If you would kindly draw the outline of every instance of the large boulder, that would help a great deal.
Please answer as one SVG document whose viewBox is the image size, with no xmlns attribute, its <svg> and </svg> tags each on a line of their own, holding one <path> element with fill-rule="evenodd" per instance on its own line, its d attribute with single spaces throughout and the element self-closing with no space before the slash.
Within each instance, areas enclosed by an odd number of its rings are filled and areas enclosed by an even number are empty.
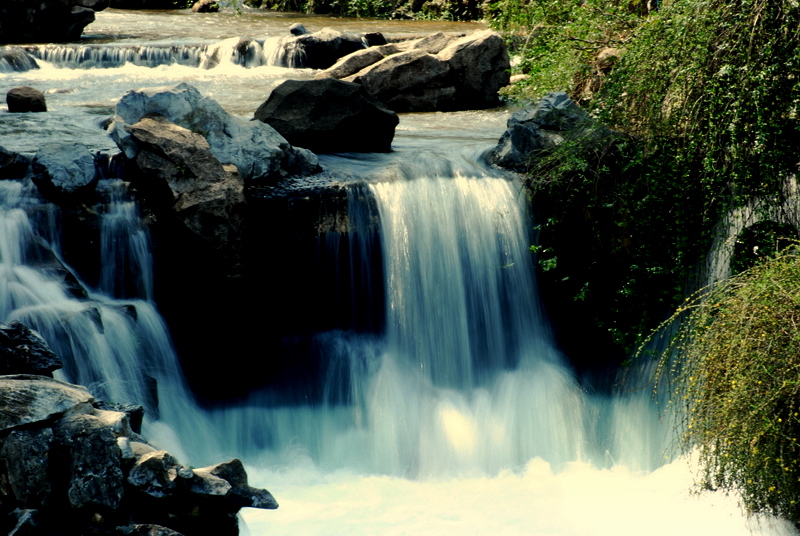
<svg viewBox="0 0 800 536">
<path fill-rule="evenodd" d="M 34 374 L 52 377 L 52 371 L 62 368 L 62 361 L 50 349 L 42 338 L 23 324 L 17 321 L 0 322 L 0 375 L 19 374 Z"/>
<path fill-rule="evenodd" d="M 294 145 L 304 147 L 316 152 L 388 152 L 399 120 L 396 114 L 368 95 L 360 85 L 329 78 L 317 80 L 288 80 L 274 89 L 268 100 L 259 107 L 255 114 L 255 119 L 268 123 Z"/>
<path fill-rule="evenodd" d="M 99 179 L 93 154 L 89 150 L 87 146 L 81 143 L 62 143 L 48 144 L 41 147 L 32 160 L 33 180 L 43 195 L 52 201 L 59 203 L 66 199 L 75 198 L 91 192 Z"/>
<path fill-rule="evenodd" d="M 407 51 L 390 55 L 343 79 L 363 85 L 367 93 L 397 112 L 421 111 L 447 111 L 490 108 L 500 105 L 498 90 L 509 83 L 509 58 L 502 37 L 495 32 L 488 30 L 474 33 L 453 41 L 443 35 L 434 35 L 406 45 Z"/>
<path fill-rule="evenodd" d="M 77 40 L 81 36 L 83 29 L 95 19 L 95 12 L 105 9 L 109 4 L 109 0 L 4 0 L 0 5 L 0 43 L 60 42 Z"/>
<path fill-rule="evenodd" d="M 353 34 L 346 34 L 327 27 L 317 32 L 290 36 L 279 43 L 283 51 L 280 63 L 288 67 L 299 68 L 326 69 L 335 64 L 337 60 L 352 53 L 365 48 L 361 37 Z"/>
<path fill-rule="evenodd" d="M 91 412 L 93 397 L 85 388 L 45 377 L 29 375 L 0 376 L 0 432 L 35 423 L 54 420 L 69 412 L 70 414 Z"/>
<path fill-rule="evenodd" d="M 390 44 L 372 47 L 357 51 L 339 59 L 334 65 L 327 69 L 321 71 L 315 75 L 315 79 L 331 78 L 342 79 L 352 75 L 392 54 L 400 53 L 400 49 L 396 45 Z"/>
<path fill-rule="evenodd" d="M 318 159 L 310 151 L 293 147 L 271 127 L 265 123 L 241 120 L 225 112 L 217 102 L 208 97 L 203 97 L 194 86 L 183 83 L 173 88 L 162 87 L 128 91 L 120 100 L 116 108 L 116 116 L 109 128 L 113 137 L 128 159 L 135 158 L 139 150 L 138 144 L 125 129 L 125 125 L 135 124 L 148 115 L 154 114 L 162 116 L 173 123 L 205 137 L 214 156 L 223 164 L 232 164 L 236 166 L 242 179 L 247 183 L 269 183 L 291 175 L 309 175 L 319 171 Z"/>
<path fill-rule="evenodd" d="M 40 90 L 27 86 L 23 86 L 10 89 L 6 95 L 6 101 L 9 113 L 47 112 L 46 100 L 44 95 Z"/>
<path fill-rule="evenodd" d="M 497 166 L 520 172 L 525 172 L 535 165 L 536 161 L 553 148 L 573 136 L 589 136 L 606 137 L 611 131 L 596 124 L 586 112 L 582 109 L 564 92 L 554 92 L 548 94 L 533 106 L 516 112 L 509 118 L 506 130 L 489 156 L 489 161 Z"/>
</svg>

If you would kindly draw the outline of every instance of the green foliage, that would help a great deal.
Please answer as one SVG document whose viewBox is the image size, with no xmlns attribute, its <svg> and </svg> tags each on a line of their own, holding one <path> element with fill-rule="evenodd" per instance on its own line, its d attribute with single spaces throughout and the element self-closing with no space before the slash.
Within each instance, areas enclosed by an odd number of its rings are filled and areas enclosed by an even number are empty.
<svg viewBox="0 0 800 536">
<path fill-rule="evenodd" d="M 800 519 L 800 344 L 800 248 L 793 247 L 778 256 L 696 294 L 682 305 L 667 323 L 681 323 L 677 334 L 670 339 L 657 374 L 658 388 L 669 392 L 677 411 L 679 428 L 685 449 L 698 448 L 703 469 L 701 487 L 741 492 L 745 507 L 752 512 L 769 512 L 799 523 Z"/>
<path fill-rule="evenodd" d="M 512 53 L 517 56 L 518 63 L 514 71 L 528 75 L 525 80 L 506 91 L 507 97 L 514 99 L 530 99 L 537 98 L 551 91 L 566 91 L 574 93 L 573 89 L 599 69 L 595 61 L 597 54 L 601 51 L 624 46 L 630 39 L 633 31 L 639 24 L 642 13 L 646 13 L 646 9 L 642 10 L 639 0 L 588 0 L 584 2 L 551 0 L 500 0 L 491 4 L 489 13 L 491 25 L 505 34 Z"/>
</svg>

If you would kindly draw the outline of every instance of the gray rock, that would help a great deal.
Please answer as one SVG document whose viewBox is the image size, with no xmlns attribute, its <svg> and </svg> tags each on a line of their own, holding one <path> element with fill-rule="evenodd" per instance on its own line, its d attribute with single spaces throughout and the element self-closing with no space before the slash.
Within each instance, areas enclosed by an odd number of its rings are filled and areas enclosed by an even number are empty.
<svg viewBox="0 0 800 536">
<path fill-rule="evenodd" d="M 67 484 L 67 495 L 70 505 L 77 509 L 87 508 L 92 509 L 99 508 L 113 511 L 119 508 L 124 494 L 125 477 L 122 468 L 122 453 L 118 445 L 116 435 L 102 420 L 92 415 L 80 414 L 67 417 L 59 421 L 54 428 L 56 442 L 62 457 L 66 460 Z"/>
<path fill-rule="evenodd" d="M 117 532 L 125 536 L 184 536 L 180 533 L 160 525 L 146 524 L 136 524 L 123 527 L 118 527 Z"/>
<path fill-rule="evenodd" d="M 310 169 L 319 170 L 317 158 L 307 151 L 297 151 L 269 125 L 259 122 L 247 122 L 232 116 L 223 110 L 216 101 L 203 96 L 193 87 L 184 83 L 172 88 L 154 88 L 131 91 L 125 94 L 116 106 L 117 117 L 109 128 L 113 137 L 128 158 L 134 158 L 138 154 L 139 146 L 124 129 L 125 122 L 130 125 L 138 122 L 147 115 L 157 114 L 163 116 L 170 121 L 205 137 L 214 156 L 223 164 L 234 164 L 243 180 L 257 182 L 272 181 Z"/>
<path fill-rule="evenodd" d="M 295 23 L 290 26 L 289 30 L 290 34 L 296 36 L 305 35 L 310 33 L 303 24 L 299 23 Z"/>
<path fill-rule="evenodd" d="M 246 472 L 240 460 L 234 458 L 233 460 L 202 469 L 201 471 L 223 479 L 229 483 L 232 488 L 230 493 L 235 505 L 239 507 L 250 507 L 262 509 L 275 509 L 279 506 L 277 502 L 274 498 L 267 490 L 255 488 L 249 486 Z"/>
<path fill-rule="evenodd" d="M 174 457 L 164 450 L 159 450 L 142 455 L 131 470 L 127 478 L 128 483 L 136 489 L 145 494 L 155 498 L 163 498 L 173 494 L 178 489 L 181 481 L 193 480 L 194 474 L 191 469 L 179 463 Z"/>
<path fill-rule="evenodd" d="M 510 61 L 502 35 L 490 30 L 480 32 L 474 32 L 448 45 L 437 54 L 437 58 L 448 63 L 452 72 L 458 79 L 453 105 L 453 109 L 479 109 L 500 106 L 498 90 L 509 84 Z"/>
<path fill-rule="evenodd" d="M 259 107 L 255 114 L 255 119 L 269 123 L 293 144 L 307 148 L 315 152 L 388 152 L 399 120 L 396 114 L 368 95 L 360 85 L 329 78 L 317 80 L 288 80 L 274 89 L 268 100 Z"/>
<path fill-rule="evenodd" d="M 10 89 L 6 95 L 6 101 L 9 113 L 47 112 L 45 95 L 40 90 L 27 86 L 23 86 Z"/>
<path fill-rule="evenodd" d="M 331 67 L 320 72 L 315 75 L 315 79 L 331 78 L 342 79 L 357 73 L 363 69 L 381 60 L 385 57 L 400 52 L 399 48 L 394 45 L 389 44 L 381 46 L 377 46 L 357 51 L 344 57 L 339 60 Z"/>
<path fill-rule="evenodd" d="M 6 149 L 0 146 L 0 180 L 5 179 L 20 179 L 25 177 L 30 163 L 29 159 L 24 156 Z"/>
<path fill-rule="evenodd" d="M 46 377 L 27 375 L 0 376 L 0 431 L 42 421 L 51 421 L 68 413 L 93 413 L 92 403 L 93 397 L 85 388 Z"/>
<path fill-rule="evenodd" d="M 41 507 L 45 502 L 50 494 L 52 477 L 49 472 L 50 462 L 50 451 L 54 435 L 50 428 L 45 427 L 40 429 L 14 429 L 5 439 L 0 450 L 0 460 L 6 460 L 6 478 L 16 501 L 30 508 Z"/>
<path fill-rule="evenodd" d="M 319 69 L 327 69 L 336 63 L 339 59 L 365 47 L 360 36 L 342 33 L 327 27 L 317 32 L 292 36 L 281 43 L 284 51 L 281 63 L 287 67 Z"/>
<path fill-rule="evenodd" d="M 571 136 L 591 136 L 604 137 L 610 135 L 611 131 L 595 124 L 587 113 L 583 110 L 563 92 L 555 92 L 546 95 L 535 105 L 517 112 L 509 118 L 506 130 L 489 156 L 489 161 L 497 166 L 521 172 L 525 172 L 533 166 L 537 160 L 549 150 L 558 145 Z"/>
<path fill-rule="evenodd" d="M 55 202 L 59 202 L 66 197 L 73 197 L 86 194 L 92 191 L 99 177 L 96 171 L 95 160 L 87 146 L 81 143 L 66 143 L 64 144 L 50 144 L 42 146 L 32 160 L 33 181 L 44 196 Z"/>
<path fill-rule="evenodd" d="M 421 50 L 411 50 L 392 55 L 343 80 L 361 84 L 368 94 L 396 112 L 423 111 L 432 111 L 446 108 L 446 102 L 431 97 L 438 95 L 452 95 L 456 89 L 441 91 L 449 85 L 445 79 L 450 70 L 450 66 L 436 57 Z"/>
<path fill-rule="evenodd" d="M 23 324 L 17 321 L 0 322 L 0 375 L 21 374 L 32 374 L 52 377 L 52 372 L 63 367 L 60 358 L 53 353 L 42 338 Z"/>
<path fill-rule="evenodd" d="M 416 40 L 410 41 L 405 44 L 406 49 L 422 50 L 430 54 L 436 54 L 458 39 L 463 36 L 446 35 L 442 32 L 438 32 L 433 34 L 426 36 Z"/>
</svg>

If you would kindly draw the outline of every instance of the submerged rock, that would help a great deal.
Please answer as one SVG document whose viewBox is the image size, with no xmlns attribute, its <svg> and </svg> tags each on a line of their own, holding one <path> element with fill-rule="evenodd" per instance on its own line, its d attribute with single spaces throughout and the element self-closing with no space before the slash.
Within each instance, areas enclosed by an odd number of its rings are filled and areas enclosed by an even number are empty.
<svg viewBox="0 0 800 536">
<path fill-rule="evenodd" d="M 268 123 L 295 145 L 307 148 L 315 152 L 388 152 L 399 120 L 396 114 L 368 95 L 360 85 L 329 78 L 317 80 L 288 80 L 274 89 L 268 100 L 259 107 L 255 114 L 255 119 Z"/>
</svg>

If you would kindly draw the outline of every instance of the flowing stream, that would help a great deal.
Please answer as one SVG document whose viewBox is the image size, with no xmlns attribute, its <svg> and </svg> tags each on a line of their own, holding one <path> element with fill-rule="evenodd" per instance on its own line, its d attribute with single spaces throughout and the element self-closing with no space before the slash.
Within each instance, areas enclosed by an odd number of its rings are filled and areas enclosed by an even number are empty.
<svg viewBox="0 0 800 536">
<path fill-rule="evenodd" d="M 0 180 L 0 319 L 19 319 L 38 330 L 66 362 L 60 378 L 89 386 L 97 396 L 116 402 L 140 402 L 151 408 L 143 433 L 184 461 L 197 466 L 236 456 L 245 461 L 252 485 L 267 487 L 282 506 L 276 511 L 242 511 L 242 532 L 254 535 L 514 534 L 537 535 L 793 535 L 790 525 L 771 518 L 746 518 L 733 495 L 692 493 L 692 457 L 673 452 L 673 430 L 644 389 L 607 396 L 595 395 L 580 386 L 554 343 L 539 305 L 529 244 L 532 225 L 517 183 L 483 164 L 482 155 L 502 134 L 508 112 L 496 110 L 445 114 L 404 114 L 390 154 L 321 156 L 322 166 L 355 179 L 348 185 L 351 276 L 365 282 L 375 276 L 364 261 L 377 251 L 383 260 L 385 328 L 368 333 L 329 331 L 313 336 L 329 362 L 320 403 L 277 405 L 265 387 L 233 403 L 199 407 L 185 381 L 167 329 L 156 308 L 148 233 L 124 182 L 115 177 L 100 181 L 102 271 L 94 289 L 62 260 L 58 209 L 40 199 L 30 183 Z M 311 77 L 313 73 L 279 65 L 279 41 L 291 23 L 300 20 L 312 31 L 328 26 L 356 32 L 379 31 L 389 34 L 472 31 L 479 25 L 351 20 L 256 12 L 202 16 L 183 11 L 101 11 L 80 44 L 19 46 L 38 61 L 39 68 L 18 73 L 0 62 L 0 93 L 27 84 L 47 92 L 48 114 L 0 114 L 0 146 L 29 154 L 49 141 L 77 140 L 110 155 L 118 150 L 99 126 L 127 89 L 188 82 L 246 120 L 280 80 Z M 327 245 L 334 250 L 343 237 L 329 232 Z"/>
</svg>

